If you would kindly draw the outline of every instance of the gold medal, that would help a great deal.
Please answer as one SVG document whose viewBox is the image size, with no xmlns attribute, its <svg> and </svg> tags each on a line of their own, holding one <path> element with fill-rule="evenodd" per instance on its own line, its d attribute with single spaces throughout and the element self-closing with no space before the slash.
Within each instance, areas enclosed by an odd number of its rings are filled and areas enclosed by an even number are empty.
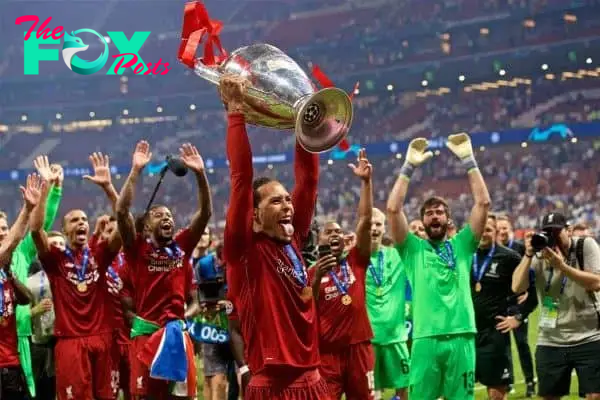
<svg viewBox="0 0 600 400">
<path fill-rule="evenodd" d="M 376 292 L 377 297 L 381 297 L 383 295 L 383 291 L 381 287 L 377 287 Z"/>
<path fill-rule="evenodd" d="M 313 296 L 312 288 L 307 286 L 302 289 L 301 298 L 305 301 L 306 301 L 310 300 Z"/>
<path fill-rule="evenodd" d="M 475 286 L 475 291 L 477 292 L 481 292 L 482 288 L 482 286 L 480 282 L 477 282 Z"/>
<path fill-rule="evenodd" d="M 77 290 L 81 293 L 85 293 L 87 290 L 87 284 L 85 282 L 81 282 L 77 284 Z"/>
<path fill-rule="evenodd" d="M 346 294 L 347 295 L 342 296 L 342 304 L 346 306 L 350 305 L 352 303 L 352 299 L 350 295 Z"/>
</svg>

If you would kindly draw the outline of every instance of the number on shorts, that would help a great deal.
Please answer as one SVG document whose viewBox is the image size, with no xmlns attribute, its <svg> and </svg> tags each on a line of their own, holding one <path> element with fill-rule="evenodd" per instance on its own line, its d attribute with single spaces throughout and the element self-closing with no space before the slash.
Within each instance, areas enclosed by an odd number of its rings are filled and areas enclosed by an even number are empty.
<svg viewBox="0 0 600 400">
<path fill-rule="evenodd" d="M 408 361 L 403 359 L 400 364 L 401 364 L 401 371 L 404 375 L 408 375 L 410 371 L 410 369 Z"/>
<path fill-rule="evenodd" d="M 367 378 L 369 391 L 374 391 L 375 387 L 374 371 L 368 371 L 366 375 Z"/>
<path fill-rule="evenodd" d="M 469 391 L 473 390 L 474 386 L 475 386 L 474 377 L 474 373 L 473 371 L 469 371 L 462 374 L 463 380 L 463 385 L 465 390 Z"/>
</svg>

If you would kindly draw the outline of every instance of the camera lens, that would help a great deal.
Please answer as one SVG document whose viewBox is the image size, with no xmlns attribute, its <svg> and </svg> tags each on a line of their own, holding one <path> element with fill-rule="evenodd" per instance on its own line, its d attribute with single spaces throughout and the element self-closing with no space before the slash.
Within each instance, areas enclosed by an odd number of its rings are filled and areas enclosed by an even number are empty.
<svg viewBox="0 0 600 400">
<path fill-rule="evenodd" d="M 534 250 L 534 251 L 538 252 L 542 250 L 548 246 L 549 240 L 549 239 L 546 233 L 534 233 L 531 239 L 531 244 Z"/>
</svg>

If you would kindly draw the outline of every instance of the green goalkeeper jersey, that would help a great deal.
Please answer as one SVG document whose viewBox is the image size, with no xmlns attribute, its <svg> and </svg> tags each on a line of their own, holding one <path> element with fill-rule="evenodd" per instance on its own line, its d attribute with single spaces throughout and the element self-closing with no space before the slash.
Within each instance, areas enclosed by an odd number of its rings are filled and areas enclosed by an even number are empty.
<svg viewBox="0 0 600 400">
<path fill-rule="evenodd" d="M 405 300 L 406 272 L 398 251 L 392 247 L 380 246 L 379 250 L 371 255 L 369 268 L 367 272 L 366 287 L 366 300 L 368 313 L 374 335 L 372 343 L 383 345 L 407 341 L 407 331 L 405 327 Z"/>
<path fill-rule="evenodd" d="M 471 227 L 468 225 L 455 236 L 446 242 L 434 244 L 420 238 L 410 232 L 402 245 L 396 246 L 406 267 L 408 279 L 412 289 L 413 339 L 444 335 L 467 333 L 476 333 L 473 302 L 471 296 L 470 279 L 473 255 L 479 245 Z"/>
</svg>

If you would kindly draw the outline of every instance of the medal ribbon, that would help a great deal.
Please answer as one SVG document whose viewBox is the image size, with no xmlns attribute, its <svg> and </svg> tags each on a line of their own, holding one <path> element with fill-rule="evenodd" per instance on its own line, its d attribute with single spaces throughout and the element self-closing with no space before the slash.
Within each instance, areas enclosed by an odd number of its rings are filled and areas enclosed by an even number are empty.
<svg viewBox="0 0 600 400">
<path fill-rule="evenodd" d="M 5 310 L 4 303 L 4 284 L 7 279 L 7 276 L 4 270 L 0 268 L 0 317 L 1 319 L 4 315 Z"/>
<path fill-rule="evenodd" d="M 491 249 L 488 252 L 480 268 L 479 264 L 477 251 L 473 257 L 473 275 L 476 282 L 479 283 L 485 273 L 491 262 L 496 249 L 495 245 L 492 245 Z"/>
<path fill-rule="evenodd" d="M 86 272 L 89 260 L 89 247 L 87 247 L 83 250 L 82 263 L 79 267 L 77 264 L 75 258 L 71 250 L 67 247 L 64 252 L 67 257 L 71 260 L 76 267 L 76 271 L 79 283 L 85 281 L 85 272 Z"/>
<path fill-rule="evenodd" d="M 183 254 L 182 250 L 180 248 L 175 241 L 173 241 L 167 246 L 160 248 L 156 248 L 153 243 L 151 239 L 147 239 L 147 243 L 154 247 L 156 253 L 160 253 L 162 251 L 161 250 L 165 252 L 170 259 L 181 257 Z"/>
<path fill-rule="evenodd" d="M 437 254 L 447 265 L 449 269 L 454 270 L 456 267 L 456 262 L 452 247 L 447 239 L 444 243 L 445 253 L 441 251 L 438 246 L 431 244 Z"/>
<path fill-rule="evenodd" d="M 302 263 L 298 257 L 292 245 L 288 244 L 284 246 L 286 253 L 291 260 L 293 264 L 294 270 L 294 276 L 299 283 L 303 286 L 307 286 L 307 274 L 305 269 Z"/>
<path fill-rule="evenodd" d="M 341 268 L 343 278 L 343 282 L 341 282 L 334 271 L 330 271 L 329 274 L 337 288 L 339 292 L 346 296 L 348 292 L 349 282 L 348 265 L 346 261 L 347 260 L 343 260 L 340 265 L 340 270 Z"/>
<path fill-rule="evenodd" d="M 514 243 L 514 238 L 511 238 L 509 241 L 508 245 L 507 247 L 511 249 L 512 249 L 512 247 Z"/>
<path fill-rule="evenodd" d="M 377 269 L 370 263 L 368 267 L 369 270 L 377 287 L 381 287 L 383 283 L 384 275 L 384 256 L 382 251 L 378 251 L 378 258 Z"/>
</svg>

